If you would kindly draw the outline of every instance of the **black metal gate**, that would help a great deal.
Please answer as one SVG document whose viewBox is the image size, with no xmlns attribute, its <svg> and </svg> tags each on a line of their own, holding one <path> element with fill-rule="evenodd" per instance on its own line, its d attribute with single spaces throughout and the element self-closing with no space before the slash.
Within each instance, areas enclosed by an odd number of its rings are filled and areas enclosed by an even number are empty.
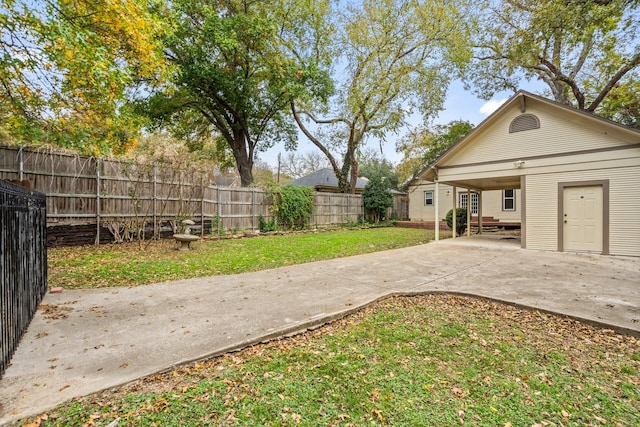
<svg viewBox="0 0 640 427">
<path fill-rule="evenodd" d="M 22 336 L 27 328 L 47 290 L 46 213 L 46 200 L 44 194 L 33 192 L 5 181 L 0 181 L 0 378 L 3 374 Z"/>
</svg>

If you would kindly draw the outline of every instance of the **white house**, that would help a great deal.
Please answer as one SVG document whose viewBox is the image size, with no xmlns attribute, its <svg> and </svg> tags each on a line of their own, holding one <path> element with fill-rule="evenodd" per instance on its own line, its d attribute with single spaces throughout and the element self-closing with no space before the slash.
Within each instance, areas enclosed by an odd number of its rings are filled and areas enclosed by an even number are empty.
<svg viewBox="0 0 640 427">
<path fill-rule="evenodd" d="M 433 220 L 442 219 L 441 204 L 445 206 L 445 211 L 460 203 L 457 197 L 446 197 L 446 186 L 450 186 L 453 194 L 472 191 L 478 194 L 478 214 L 481 218 L 492 194 L 514 189 L 516 210 L 520 214 L 522 247 L 537 250 L 584 252 L 618 255 L 640 256 L 640 131 L 529 93 L 522 91 L 516 94 L 464 138 L 448 150 L 418 175 L 418 179 L 433 183 Z"/>
<path fill-rule="evenodd" d="M 508 189 L 483 192 L 480 201 L 480 193 L 474 190 L 462 188 L 456 188 L 457 207 L 467 208 L 469 198 L 471 202 L 471 221 L 477 221 L 481 202 L 482 204 L 482 214 L 485 224 L 489 222 L 493 225 L 503 224 L 512 227 L 520 223 L 521 217 L 521 198 L 519 189 Z M 439 201 L 438 208 L 438 216 L 435 212 L 435 183 L 422 179 L 415 178 L 405 186 L 409 199 L 409 217 L 411 221 L 432 222 L 437 218 L 444 221 L 446 214 L 453 206 L 453 187 L 445 184 L 439 185 L 438 194 Z"/>
</svg>

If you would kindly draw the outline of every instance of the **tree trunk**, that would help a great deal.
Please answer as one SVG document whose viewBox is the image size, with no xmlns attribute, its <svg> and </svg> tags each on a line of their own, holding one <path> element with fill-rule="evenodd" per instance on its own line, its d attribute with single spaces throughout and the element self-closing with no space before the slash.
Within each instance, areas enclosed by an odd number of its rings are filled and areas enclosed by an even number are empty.
<svg viewBox="0 0 640 427">
<path fill-rule="evenodd" d="M 238 131 L 233 134 L 234 141 L 230 143 L 240 177 L 242 187 L 249 187 L 253 182 L 253 162 L 252 149 L 249 153 L 249 141 L 247 141 L 243 132 Z"/>
<path fill-rule="evenodd" d="M 353 156 L 351 161 L 350 180 L 350 186 L 351 184 L 350 190 L 351 194 L 355 194 L 356 192 L 358 175 L 359 171 L 359 166 L 357 162 Z"/>
<path fill-rule="evenodd" d="M 334 168 L 334 173 L 335 173 L 338 180 L 338 185 L 340 194 L 341 193 L 348 193 L 349 191 L 349 184 L 346 173 L 344 173 L 344 171 L 340 169 Z"/>
<path fill-rule="evenodd" d="M 237 165 L 240 176 L 241 182 L 241 187 L 246 187 L 250 186 L 253 182 L 252 166 L 252 162 L 247 159 L 242 160 L 242 161 L 236 158 Z"/>
</svg>

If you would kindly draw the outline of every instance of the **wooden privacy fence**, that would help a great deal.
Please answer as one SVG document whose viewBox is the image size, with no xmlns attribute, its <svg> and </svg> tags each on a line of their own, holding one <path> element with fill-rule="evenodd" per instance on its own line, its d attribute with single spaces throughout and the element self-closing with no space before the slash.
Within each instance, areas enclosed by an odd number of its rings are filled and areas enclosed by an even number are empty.
<svg viewBox="0 0 640 427">
<path fill-rule="evenodd" d="M 174 232 L 182 219 L 192 219 L 199 223 L 202 232 L 222 232 L 228 230 L 258 230 L 260 216 L 270 220 L 271 201 L 265 189 L 215 186 L 216 178 L 212 170 L 176 169 L 164 163 L 140 164 L 123 161 L 86 157 L 55 151 L 13 146 L 0 146 L 0 179 L 27 181 L 32 188 L 46 194 L 47 222 L 49 233 L 49 246 L 108 242 L 137 237 L 151 237 Z M 364 215 L 361 195 L 316 193 L 315 207 L 311 222 L 315 227 L 356 222 Z"/>
<path fill-rule="evenodd" d="M 22 336 L 26 330 L 47 290 L 46 231 L 45 195 L 25 190 L 21 187 L 0 181 L 0 378 L 1 378 Z"/>
</svg>

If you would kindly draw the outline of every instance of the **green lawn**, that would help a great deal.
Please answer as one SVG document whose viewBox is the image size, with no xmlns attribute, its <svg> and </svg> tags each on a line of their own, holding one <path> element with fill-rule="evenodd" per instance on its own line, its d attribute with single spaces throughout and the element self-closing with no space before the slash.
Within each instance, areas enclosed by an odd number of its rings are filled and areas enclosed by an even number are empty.
<svg viewBox="0 0 640 427">
<path fill-rule="evenodd" d="M 469 297 L 431 295 L 420 297 L 387 299 L 323 328 L 298 336 L 263 344 L 226 356 L 182 367 L 174 371 L 146 378 L 128 385 L 67 403 L 35 420 L 58 426 L 107 425 L 117 419 L 117 426 L 237 426 L 352 426 L 375 425 L 410 426 L 637 426 L 640 419 L 640 347 L 637 339 L 563 318 Z"/>
<path fill-rule="evenodd" d="M 62 248 L 53 248 L 48 250 L 48 284 L 53 287 L 61 286 L 67 289 L 77 289 L 116 286 L 133 286 L 187 278 L 255 271 L 295 264 L 411 246 L 428 242 L 433 239 L 433 231 L 385 227 L 353 230 L 327 231 L 314 233 L 281 235 L 236 239 L 202 240 L 192 245 L 194 250 L 186 252 L 176 250 L 176 243 L 172 240 L 155 241 L 149 242 Z"/>
<path fill-rule="evenodd" d="M 202 361 L 67 403 L 39 417 L 24 421 L 47 426 L 200 426 L 204 425 L 297 426 L 360 426 L 364 425 L 425 426 L 475 425 L 480 426 L 638 426 L 640 417 L 640 340 L 564 318 L 469 297 L 430 295 L 420 297 L 387 299 L 315 331 L 261 345 L 207 361 Z M 427 243 L 433 237 L 431 232 L 394 227 L 240 239 L 200 241 L 191 252 L 177 252 L 172 241 L 153 242 L 147 247 L 132 244 L 53 249 L 49 251 L 50 285 L 77 288 L 136 285 L 197 276 L 237 273 Z"/>
</svg>

